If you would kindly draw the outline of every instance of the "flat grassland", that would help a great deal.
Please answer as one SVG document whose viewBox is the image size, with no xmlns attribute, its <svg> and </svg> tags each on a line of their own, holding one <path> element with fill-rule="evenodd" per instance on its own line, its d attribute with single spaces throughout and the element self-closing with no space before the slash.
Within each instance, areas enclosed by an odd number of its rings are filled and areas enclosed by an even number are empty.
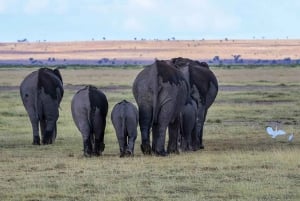
<svg viewBox="0 0 300 201">
<path fill-rule="evenodd" d="M 116 137 L 110 119 L 110 112 L 114 104 L 124 99 L 134 101 L 131 90 L 133 80 L 141 68 L 101 68 L 61 69 L 65 87 L 65 95 L 61 104 L 60 117 L 58 121 L 58 136 L 54 145 L 38 146 L 31 145 L 32 139 L 30 123 L 19 96 L 18 86 L 25 76 L 36 68 L 0 68 L 0 200 L 81 200 L 95 200 L 136 201 L 149 200 L 158 201 L 170 200 L 174 201 L 225 200 L 291 200 L 295 201 L 300 200 L 300 162 L 299 158 L 300 148 L 300 82 L 299 84 L 300 68 L 278 67 L 258 67 L 253 69 L 241 68 L 228 69 L 212 68 L 220 82 L 220 91 L 215 102 L 209 110 L 204 135 L 205 150 L 164 157 L 144 156 L 140 150 L 140 134 L 136 140 L 135 158 L 119 158 L 119 150 Z M 109 111 L 105 139 L 106 148 L 102 157 L 83 158 L 82 143 L 80 132 L 76 129 L 71 116 L 70 102 L 76 90 L 86 84 L 94 84 L 105 92 L 109 101 Z M 269 125 L 274 126 L 277 120 L 280 128 L 295 134 L 294 142 L 287 142 L 287 135 L 273 139 L 265 133 L 265 126 Z"/>
<path fill-rule="evenodd" d="M 300 59 L 300 40 L 178 40 L 172 41 L 158 40 L 150 41 L 97 41 L 75 42 L 44 42 L 22 43 L 0 43 L 0 59 L 7 60 L 27 60 L 30 58 L 46 60 L 50 57 L 55 59 L 68 60 L 72 59 L 95 60 L 104 58 L 115 59 L 152 60 L 155 58 L 162 59 L 169 59 L 175 57 L 187 57 L 193 59 L 211 59 L 217 55 L 222 59 L 228 59 L 233 58 L 232 55 L 240 55 L 244 59 L 282 59 L 287 58 L 296 59 Z"/>
</svg>

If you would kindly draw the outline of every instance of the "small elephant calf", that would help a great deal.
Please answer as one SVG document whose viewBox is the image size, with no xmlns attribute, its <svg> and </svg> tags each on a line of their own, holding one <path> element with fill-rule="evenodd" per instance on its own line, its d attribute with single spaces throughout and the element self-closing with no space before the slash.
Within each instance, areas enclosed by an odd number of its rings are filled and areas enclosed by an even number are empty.
<svg viewBox="0 0 300 201">
<path fill-rule="evenodd" d="M 190 99 L 185 105 L 181 113 L 180 118 L 180 124 L 181 122 L 180 131 L 180 139 L 179 137 L 180 145 L 180 149 L 183 151 L 189 151 L 194 150 L 195 145 L 198 140 L 199 142 L 199 139 L 197 139 L 196 132 L 196 127 L 197 111 L 197 107 L 196 102 L 192 99 L 190 97 Z"/>
<path fill-rule="evenodd" d="M 131 103 L 125 100 L 123 100 L 115 105 L 111 113 L 111 117 L 112 123 L 115 129 L 120 149 L 120 157 L 129 156 L 133 156 L 134 152 L 134 147 L 135 141 L 137 137 L 138 114 L 138 111 L 136 107 Z"/>
</svg>

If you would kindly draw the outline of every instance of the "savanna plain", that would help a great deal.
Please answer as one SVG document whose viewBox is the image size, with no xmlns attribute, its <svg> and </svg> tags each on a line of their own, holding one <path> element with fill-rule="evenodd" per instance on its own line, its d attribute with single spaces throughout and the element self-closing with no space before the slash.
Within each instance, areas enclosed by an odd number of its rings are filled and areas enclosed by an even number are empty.
<svg viewBox="0 0 300 201">
<path fill-rule="evenodd" d="M 147 200 L 197 201 L 202 200 L 300 200 L 300 162 L 299 158 L 300 148 L 300 79 L 300 67 L 268 67 L 250 68 L 236 67 L 230 69 L 217 67 L 211 68 L 219 80 L 220 88 L 216 101 L 209 110 L 204 133 L 204 150 L 170 155 L 166 157 L 144 156 L 140 150 L 141 139 L 139 133 L 135 148 L 135 156 L 131 158 L 119 158 L 119 149 L 116 136 L 110 120 L 110 112 L 114 104 L 124 99 L 134 102 L 131 87 L 134 79 L 142 67 L 124 68 L 120 67 L 110 68 L 67 67 L 61 71 L 64 80 L 65 94 L 61 105 L 57 139 L 53 145 L 31 146 L 32 138 L 31 125 L 21 101 L 18 86 L 25 76 L 38 68 L 0 68 L 0 199 L 20 201 L 51 200 L 114 200 L 118 201 Z M 75 92 L 85 84 L 93 84 L 105 92 L 109 102 L 105 140 L 106 148 L 101 157 L 83 158 L 81 136 L 71 118 L 70 103 Z M 279 128 L 295 135 L 294 141 L 288 143 L 286 134 L 273 139 L 265 133 L 265 127 L 269 125 L 274 126 L 277 121 Z"/>
</svg>

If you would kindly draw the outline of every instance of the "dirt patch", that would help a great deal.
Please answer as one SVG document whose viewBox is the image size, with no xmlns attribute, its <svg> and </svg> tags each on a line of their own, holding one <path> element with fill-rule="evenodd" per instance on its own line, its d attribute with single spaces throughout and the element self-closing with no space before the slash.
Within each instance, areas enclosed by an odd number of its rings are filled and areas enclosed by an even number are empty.
<svg viewBox="0 0 300 201">
<path fill-rule="evenodd" d="M 224 85 L 220 86 L 219 87 L 219 91 L 233 91 L 231 92 L 238 91 L 264 91 L 285 89 L 288 86 L 280 86 L 282 85 L 274 86 L 262 86 L 258 85 L 244 86 Z M 131 88 L 131 86 L 125 86 L 112 85 L 108 86 L 102 86 L 98 88 L 100 88 L 107 91 L 124 90 L 132 89 Z M 78 90 L 85 86 L 86 85 L 76 85 L 68 84 L 64 86 L 65 91 L 66 90 Z M 19 90 L 19 86 L 0 86 L 0 91 L 10 91 Z"/>
<path fill-rule="evenodd" d="M 247 85 L 243 86 L 231 85 L 222 85 L 220 86 L 219 87 L 219 91 L 230 91 L 234 92 L 237 91 L 263 91 L 278 90 L 282 90 L 287 88 L 288 87 L 293 87 L 295 86 L 278 85 L 273 86 L 255 85 Z"/>
<path fill-rule="evenodd" d="M 112 85 L 110 86 L 106 86 L 98 87 L 102 89 L 100 90 L 109 91 L 113 91 L 124 90 L 128 90 L 132 88 L 129 86 L 122 86 Z M 76 91 L 84 87 L 86 85 L 74 85 L 68 84 L 64 86 L 64 89 L 67 90 Z M 14 91 L 19 90 L 19 86 L 0 86 L 0 91 Z"/>
</svg>

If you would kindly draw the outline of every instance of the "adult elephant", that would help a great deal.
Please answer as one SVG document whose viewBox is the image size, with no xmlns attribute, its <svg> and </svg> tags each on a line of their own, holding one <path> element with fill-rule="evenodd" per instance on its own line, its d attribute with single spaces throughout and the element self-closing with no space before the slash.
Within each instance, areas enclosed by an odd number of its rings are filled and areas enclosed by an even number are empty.
<svg viewBox="0 0 300 201">
<path fill-rule="evenodd" d="M 40 124 L 41 135 L 43 144 L 51 144 L 55 141 L 57 133 L 57 122 L 59 115 L 59 107 L 64 93 L 62 77 L 58 69 L 41 68 L 38 70 L 33 72 L 24 78 L 20 86 L 20 93 L 23 104 L 29 116 L 31 122 L 33 133 L 33 145 L 40 145 L 39 124 Z"/>
<path fill-rule="evenodd" d="M 133 94 L 138 105 L 139 111 L 139 122 L 142 140 L 141 149 L 144 154 L 151 154 L 151 149 L 155 154 L 166 157 L 167 153 L 165 150 L 165 138 L 167 126 L 169 131 L 169 139 L 167 151 L 170 153 L 173 152 L 177 152 L 177 139 L 180 125 L 179 120 L 179 115 L 187 99 L 188 91 L 188 86 L 181 72 L 177 69 L 165 61 L 156 60 L 153 64 L 144 68 L 137 76 L 133 84 Z M 150 130 L 152 127 L 152 150 L 150 143 Z"/>
<path fill-rule="evenodd" d="M 218 82 L 216 77 L 213 72 L 209 68 L 207 63 L 179 57 L 180 58 L 175 58 L 171 59 L 171 63 L 178 69 L 182 72 L 189 85 L 190 91 L 190 97 L 196 101 L 197 105 L 197 111 L 196 132 L 196 136 L 193 141 L 193 150 L 198 150 L 204 148 L 203 141 L 203 130 L 204 124 L 209 107 L 212 105 L 218 93 Z"/>
<path fill-rule="evenodd" d="M 72 99 L 71 103 L 71 107 L 72 115 L 74 122 L 78 129 L 81 133 L 83 141 L 83 146 L 84 156 L 89 157 L 93 155 L 100 156 L 105 148 L 104 140 L 104 136 L 106 125 L 106 118 L 108 110 L 108 102 L 105 94 L 100 90 L 94 86 L 89 85 L 81 89 L 76 93 Z"/>
</svg>

